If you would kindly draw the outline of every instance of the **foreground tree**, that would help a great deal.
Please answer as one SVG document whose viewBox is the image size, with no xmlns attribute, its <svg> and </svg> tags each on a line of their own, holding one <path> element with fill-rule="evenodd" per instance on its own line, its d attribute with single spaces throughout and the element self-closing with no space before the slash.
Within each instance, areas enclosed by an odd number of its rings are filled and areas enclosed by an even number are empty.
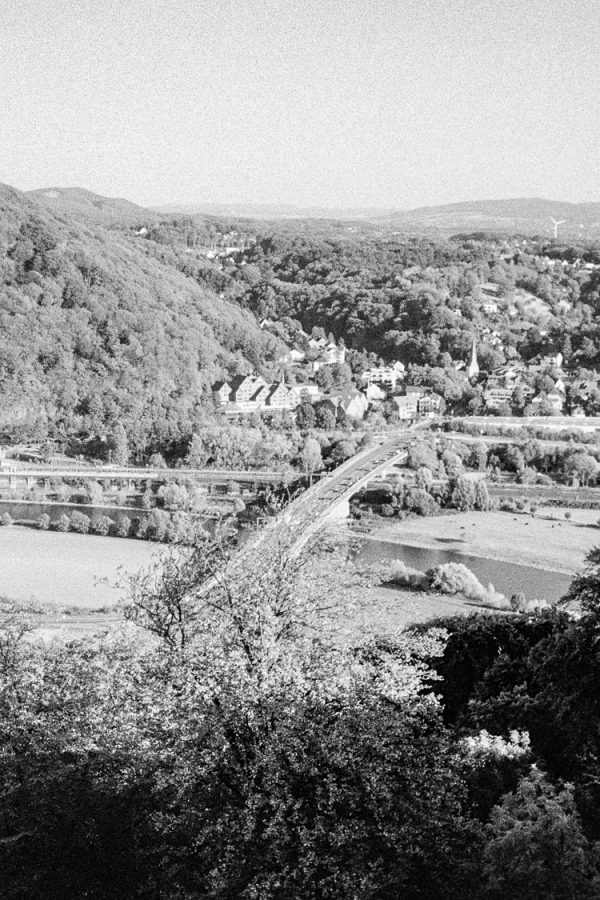
<svg viewBox="0 0 600 900">
<path fill-rule="evenodd" d="M 534 768 L 529 776 L 521 781 L 515 793 L 507 794 L 499 805 L 492 810 L 488 830 L 490 838 L 484 850 L 484 869 L 488 890 L 486 896 L 493 900 L 521 900 L 526 897 L 530 900 L 592 900 L 600 895 L 600 855 L 597 848 L 586 839 L 575 804 L 572 786 L 568 785 L 558 789 L 548 782 L 542 773 Z"/>
</svg>

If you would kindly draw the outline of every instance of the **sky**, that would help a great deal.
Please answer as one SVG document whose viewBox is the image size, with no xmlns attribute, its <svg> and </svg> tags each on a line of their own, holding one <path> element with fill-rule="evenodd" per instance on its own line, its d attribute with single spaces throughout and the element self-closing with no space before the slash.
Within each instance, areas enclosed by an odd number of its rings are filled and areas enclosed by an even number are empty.
<svg viewBox="0 0 600 900">
<path fill-rule="evenodd" d="M 594 0 L 144 0 L 0 0 L 0 180 L 21 189 L 77 185 L 107 196 L 121 196 L 144 205 L 180 202 L 247 203 L 289 203 L 301 206 L 409 208 L 467 200 L 531 196 L 577 202 L 600 200 L 600 8 Z"/>
</svg>

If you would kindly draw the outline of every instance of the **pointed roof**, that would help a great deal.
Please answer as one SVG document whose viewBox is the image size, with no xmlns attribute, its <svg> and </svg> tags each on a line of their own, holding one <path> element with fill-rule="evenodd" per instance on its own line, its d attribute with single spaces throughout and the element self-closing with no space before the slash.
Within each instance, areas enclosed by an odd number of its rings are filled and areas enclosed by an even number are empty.
<svg viewBox="0 0 600 900">
<path fill-rule="evenodd" d="M 477 358 L 476 343 L 476 339 L 474 335 L 473 337 L 472 349 L 471 356 L 471 360 L 467 369 L 467 374 L 470 379 L 475 377 L 479 374 L 480 370 Z"/>
</svg>

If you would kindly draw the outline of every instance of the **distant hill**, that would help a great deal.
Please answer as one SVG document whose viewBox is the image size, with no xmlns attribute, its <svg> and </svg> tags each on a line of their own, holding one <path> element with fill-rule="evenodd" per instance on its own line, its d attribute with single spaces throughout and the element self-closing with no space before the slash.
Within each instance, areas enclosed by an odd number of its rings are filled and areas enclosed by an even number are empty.
<svg viewBox="0 0 600 900">
<path fill-rule="evenodd" d="M 251 218 L 264 220 L 287 219 L 311 219 L 354 220 L 369 219 L 392 213 L 391 209 L 387 210 L 375 207 L 361 208 L 302 207 L 286 204 L 257 204 L 175 203 L 155 207 L 159 213 L 180 213 L 190 215 L 207 215 L 240 218 Z"/>
<path fill-rule="evenodd" d="M 157 207 L 154 212 L 161 214 L 178 214 L 252 219 L 266 221 L 281 221 L 310 223 L 311 221 L 355 223 L 359 229 L 394 231 L 446 236 L 456 233 L 489 232 L 500 234 L 516 234 L 553 236 L 554 230 L 552 219 L 565 220 L 559 227 L 559 234 L 564 237 L 589 239 L 600 237 L 600 201 L 579 204 L 535 198 L 515 198 L 517 199 L 473 201 L 395 211 L 372 208 L 348 208 L 302 207 L 286 204 L 255 204 L 175 203 Z"/>
<path fill-rule="evenodd" d="M 517 198 L 513 199 L 465 202 L 400 211 L 376 219 L 379 225 L 405 231 L 416 230 L 443 233 L 489 231 L 508 233 L 538 234 L 551 236 L 554 232 L 553 220 L 566 220 L 559 227 L 559 235 L 573 237 L 578 236 L 587 238 L 600 236 L 600 202 L 582 203 L 578 204 L 535 198 Z"/>
<path fill-rule="evenodd" d="M 153 224 L 159 221 L 160 217 L 156 212 L 139 206 L 125 199 L 104 197 L 82 188 L 61 188 L 53 187 L 26 192 L 30 196 L 56 214 L 72 216 L 80 221 L 109 226 L 120 225 L 129 226 Z"/>
</svg>

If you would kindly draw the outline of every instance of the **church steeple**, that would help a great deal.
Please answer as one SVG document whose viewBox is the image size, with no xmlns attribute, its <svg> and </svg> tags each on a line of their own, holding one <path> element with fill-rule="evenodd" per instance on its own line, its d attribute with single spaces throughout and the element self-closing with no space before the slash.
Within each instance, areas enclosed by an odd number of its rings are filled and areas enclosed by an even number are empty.
<svg viewBox="0 0 600 900">
<path fill-rule="evenodd" d="M 469 379 L 476 378 L 480 371 L 479 364 L 478 365 L 476 346 L 476 340 L 474 335 L 473 338 L 471 359 L 470 363 L 467 369 L 467 374 Z"/>
</svg>

